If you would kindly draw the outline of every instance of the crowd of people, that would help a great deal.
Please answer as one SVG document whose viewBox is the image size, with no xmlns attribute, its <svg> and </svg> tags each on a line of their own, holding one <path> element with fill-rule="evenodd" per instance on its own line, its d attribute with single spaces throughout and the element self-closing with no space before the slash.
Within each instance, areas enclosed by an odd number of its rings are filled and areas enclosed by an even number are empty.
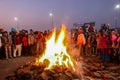
<svg viewBox="0 0 120 80">
<path fill-rule="evenodd" d="M 110 29 L 109 28 L 109 27 L 105 29 L 106 28 L 100 27 L 102 28 L 98 31 L 93 30 L 95 29 L 91 30 L 87 31 L 89 32 L 84 33 L 82 29 L 78 29 L 78 35 L 76 39 L 77 46 L 78 46 L 80 51 L 80 55 L 92 56 L 92 55 L 100 57 L 103 61 L 110 62 L 114 61 L 119 62 L 120 62 L 120 33 L 114 30 Z"/>
<path fill-rule="evenodd" d="M 84 32 L 82 29 L 78 29 L 77 34 L 71 31 L 70 33 L 71 35 L 71 43 L 75 44 L 75 46 L 79 48 L 80 52 L 79 50 L 81 56 L 83 55 L 90 56 L 94 55 L 99 57 L 104 61 L 110 62 L 112 61 L 116 61 L 120 62 L 120 33 L 118 33 L 114 30 L 106 29 L 101 28 L 99 31 L 96 31 L 91 28 L 91 30 L 90 30 L 85 33 Z M 51 32 L 49 30 L 44 32 L 37 31 L 33 31 L 31 28 L 29 31 L 25 30 L 17 31 L 16 32 L 12 31 L 8 33 L 7 31 L 2 32 L 0 35 L 0 57 L 3 58 L 9 59 L 10 58 L 16 58 L 18 56 L 22 56 L 20 55 L 27 56 L 38 56 L 44 51 L 45 47 L 45 43 L 46 39 L 50 34 Z"/>
<path fill-rule="evenodd" d="M 45 45 L 45 38 L 49 35 L 47 34 L 51 32 L 47 31 L 43 32 L 45 33 L 39 31 L 35 31 L 35 33 L 31 28 L 29 32 L 29 34 L 27 30 L 16 31 L 12 31 L 8 33 L 9 32 L 5 31 L 1 32 L 0 41 L 0 57 L 3 58 L 9 59 L 10 58 L 16 58 L 18 55 L 18 57 L 22 55 L 23 56 L 31 56 L 29 55 L 34 56 L 39 56 L 39 54 L 43 52 L 44 48 L 43 48 Z"/>
</svg>

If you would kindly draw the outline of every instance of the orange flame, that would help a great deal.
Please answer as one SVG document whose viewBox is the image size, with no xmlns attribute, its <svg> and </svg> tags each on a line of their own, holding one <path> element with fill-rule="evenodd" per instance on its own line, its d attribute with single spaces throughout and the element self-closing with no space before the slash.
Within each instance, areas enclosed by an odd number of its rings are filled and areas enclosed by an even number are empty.
<svg viewBox="0 0 120 80">
<path fill-rule="evenodd" d="M 46 69 L 50 69 L 54 66 L 58 65 L 62 65 L 68 68 L 68 67 L 72 67 L 73 71 L 74 69 L 74 65 L 72 60 L 70 56 L 67 52 L 66 50 L 67 48 L 64 43 L 66 31 L 66 29 L 65 25 L 62 25 L 59 36 L 58 36 L 56 40 L 56 29 L 55 27 L 52 33 L 52 35 L 49 40 L 46 41 L 46 48 L 42 56 L 43 57 L 41 57 L 36 60 L 36 64 L 40 63 L 41 61 L 43 64 L 44 60 L 48 60 L 49 62 L 49 63 Z"/>
</svg>

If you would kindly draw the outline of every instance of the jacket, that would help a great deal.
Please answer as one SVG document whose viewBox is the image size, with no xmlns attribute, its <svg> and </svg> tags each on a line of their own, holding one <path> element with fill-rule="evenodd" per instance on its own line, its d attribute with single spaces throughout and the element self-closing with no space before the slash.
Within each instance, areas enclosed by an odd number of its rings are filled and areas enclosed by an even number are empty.
<svg viewBox="0 0 120 80">
<path fill-rule="evenodd" d="M 84 34 L 83 35 L 82 33 L 78 35 L 77 40 L 77 45 L 85 45 L 86 41 Z"/>
</svg>

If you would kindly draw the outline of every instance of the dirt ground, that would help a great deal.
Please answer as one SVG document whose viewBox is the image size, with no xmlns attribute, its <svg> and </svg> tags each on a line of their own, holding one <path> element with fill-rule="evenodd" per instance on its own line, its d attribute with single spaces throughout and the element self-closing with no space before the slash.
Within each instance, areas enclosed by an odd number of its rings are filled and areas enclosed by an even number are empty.
<svg viewBox="0 0 120 80">
<path fill-rule="evenodd" d="M 20 65 L 24 65 L 26 62 L 30 62 L 35 60 L 35 57 L 16 57 L 16 58 L 5 60 L 4 59 L 0 60 L 0 80 L 5 80 L 5 77 L 8 75 L 13 73 Z"/>
</svg>

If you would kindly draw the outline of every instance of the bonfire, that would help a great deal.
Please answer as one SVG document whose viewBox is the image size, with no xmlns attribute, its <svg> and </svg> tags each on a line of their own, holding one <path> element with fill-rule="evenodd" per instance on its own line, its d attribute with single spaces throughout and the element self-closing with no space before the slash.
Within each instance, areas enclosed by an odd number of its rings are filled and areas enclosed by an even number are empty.
<svg viewBox="0 0 120 80">
<path fill-rule="evenodd" d="M 56 28 L 54 28 L 52 32 L 50 37 L 48 38 L 47 38 L 46 42 L 46 46 L 43 53 L 36 58 L 35 62 L 31 62 L 27 63 L 23 66 L 21 66 L 16 70 L 15 74 L 11 75 L 6 78 L 9 80 L 68 80 L 79 79 L 77 80 L 81 79 L 81 75 L 76 72 L 80 72 L 78 65 L 78 63 L 76 63 L 72 57 L 68 51 L 67 52 L 68 46 L 66 40 L 66 35 L 67 31 L 65 25 L 62 25 L 61 29 L 58 34 Z"/>
<path fill-rule="evenodd" d="M 73 68 L 71 69 L 75 70 L 73 61 L 71 57 L 67 51 L 67 46 L 65 44 L 66 30 L 65 24 L 64 26 L 63 24 L 59 33 L 58 38 L 56 32 L 56 28 L 54 28 L 52 32 L 52 36 L 46 41 L 46 48 L 42 55 L 42 57 L 40 54 L 39 58 L 36 59 L 36 64 L 38 65 L 42 63 L 47 62 L 46 70 L 47 69 L 51 69 L 56 66 L 62 66 L 68 68 Z"/>
</svg>

